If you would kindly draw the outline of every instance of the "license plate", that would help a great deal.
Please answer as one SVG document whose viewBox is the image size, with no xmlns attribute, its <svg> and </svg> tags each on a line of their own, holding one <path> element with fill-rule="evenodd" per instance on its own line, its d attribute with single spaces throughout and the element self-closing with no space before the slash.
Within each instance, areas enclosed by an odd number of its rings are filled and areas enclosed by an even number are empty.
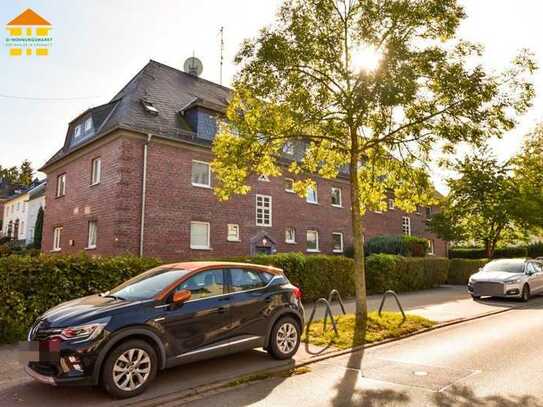
<svg viewBox="0 0 543 407">
<path fill-rule="evenodd" d="M 20 342 L 18 346 L 19 361 L 25 364 L 29 362 L 58 362 L 60 357 L 60 340 L 52 339 L 54 340 L 40 341 L 32 341 Z"/>
</svg>

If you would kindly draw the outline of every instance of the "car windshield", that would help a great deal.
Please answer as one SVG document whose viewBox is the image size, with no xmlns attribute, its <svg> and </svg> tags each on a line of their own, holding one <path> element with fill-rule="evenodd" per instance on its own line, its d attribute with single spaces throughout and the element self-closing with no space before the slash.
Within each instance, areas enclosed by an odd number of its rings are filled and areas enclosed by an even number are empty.
<svg viewBox="0 0 543 407">
<path fill-rule="evenodd" d="M 106 295 L 117 297 L 121 299 L 132 300 L 144 300 L 152 298 L 164 289 L 188 273 L 188 270 L 161 266 L 147 271 L 129 280 L 108 292 Z"/>
<path fill-rule="evenodd" d="M 492 261 L 483 267 L 483 272 L 492 272 L 496 271 L 512 273 L 523 273 L 524 269 L 524 261 L 504 260 L 499 260 L 497 261 Z"/>
</svg>

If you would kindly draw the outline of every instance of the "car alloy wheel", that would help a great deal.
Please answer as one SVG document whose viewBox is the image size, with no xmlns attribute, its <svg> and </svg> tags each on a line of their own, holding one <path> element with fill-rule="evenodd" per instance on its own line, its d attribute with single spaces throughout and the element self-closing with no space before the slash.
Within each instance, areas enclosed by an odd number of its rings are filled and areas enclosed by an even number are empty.
<svg viewBox="0 0 543 407">
<path fill-rule="evenodd" d="M 282 324 L 277 331 L 276 338 L 276 342 L 279 349 L 283 354 L 288 354 L 292 352 L 295 348 L 297 344 L 298 340 L 298 333 L 296 327 L 291 322 L 287 321 Z"/>
<path fill-rule="evenodd" d="M 524 303 L 525 302 L 529 301 L 530 295 L 530 290 L 528 285 L 524 285 L 523 289 L 522 290 L 521 299 Z"/>
<path fill-rule="evenodd" d="M 113 367 L 113 381 L 118 388 L 124 391 L 134 391 L 144 384 L 147 380 L 151 371 L 151 359 L 147 352 L 143 349 L 131 348 L 122 353 L 116 360 Z"/>
</svg>

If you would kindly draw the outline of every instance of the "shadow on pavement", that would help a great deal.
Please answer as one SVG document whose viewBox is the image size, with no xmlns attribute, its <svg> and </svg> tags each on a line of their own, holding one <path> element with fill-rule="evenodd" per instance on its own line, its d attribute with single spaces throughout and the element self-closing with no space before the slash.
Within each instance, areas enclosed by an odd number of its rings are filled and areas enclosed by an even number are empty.
<svg viewBox="0 0 543 407">
<path fill-rule="evenodd" d="M 471 388 L 464 386 L 453 386 L 445 392 L 436 393 L 434 396 L 434 405 L 440 407 L 476 407 L 481 406 L 504 407 L 543 407 L 543 402 L 539 399 L 531 395 L 517 396 L 511 396 L 493 395 L 482 397 L 477 397 Z"/>
</svg>

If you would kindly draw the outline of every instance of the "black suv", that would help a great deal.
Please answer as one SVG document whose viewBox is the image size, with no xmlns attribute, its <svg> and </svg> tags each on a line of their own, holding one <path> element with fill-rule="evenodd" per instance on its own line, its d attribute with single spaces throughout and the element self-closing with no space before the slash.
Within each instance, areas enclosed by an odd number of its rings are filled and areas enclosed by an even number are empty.
<svg viewBox="0 0 543 407">
<path fill-rule="evenodd" d="M 25 368 L 28 374 L 38 381 L 55 385 L 74 384 L 102 384 L 109 393 L 117 397 L 130 397 L 143 392 L 159 371 L 172 366 L 260 347 L 266 349 L 275 359 L 291 358 L 299 348 L 301 331 L 304 323 L 300 289 L 291 284 L 280 269 L 252 264 L 207 262 L 193 262 L 160 266 L 134 277 L 111 291 L 67 302 L 51 309 L 38 318 L 30 330 L 26 346 L 32 350 L 26 357 L 29 361 Z"/>
</svg>

